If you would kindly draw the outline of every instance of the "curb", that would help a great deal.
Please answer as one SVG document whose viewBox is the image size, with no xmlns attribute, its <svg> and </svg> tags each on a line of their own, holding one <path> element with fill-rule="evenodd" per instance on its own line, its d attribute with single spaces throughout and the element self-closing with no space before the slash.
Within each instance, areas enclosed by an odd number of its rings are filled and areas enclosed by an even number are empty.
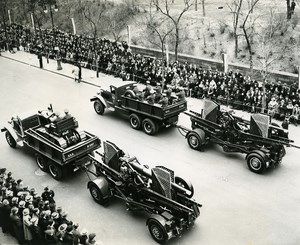
<svg viewBox="0 0 300 245">
<path fill-rule="evenodd" d="M 66 77 L 67 78 L 69 78 L 73 80 L 74 78 L 71 76 L 63 74 L 59 72 L 43 68 L 42 69 L 35 65 L 32 65 L 23 61 L 20 61 L 20 60 L 5 56 L 1 55 L 1 57 L 11 60 L 27 65 L 32 67 L 46 71 L 55 74 Z M 91 82 L 85 80 L 81 80 L 82 83 L 86 83 L 86 84 L 100 88 L 102 87 Z"/>
</svg>

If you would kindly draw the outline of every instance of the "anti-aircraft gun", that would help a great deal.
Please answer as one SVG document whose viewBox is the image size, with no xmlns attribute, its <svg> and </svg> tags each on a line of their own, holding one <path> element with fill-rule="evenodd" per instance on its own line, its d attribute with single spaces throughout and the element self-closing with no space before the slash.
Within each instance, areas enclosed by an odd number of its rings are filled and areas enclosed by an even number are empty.
<svg viewBox="0 0 300 245">
<path fill-rule="evenodd" d="M 203 146 L 210 142 L 219 144 L 225 152 L 237 152 L 246 154 L 246 158 L 249 169 L 256 173 L 262 173 L 266 168 L 280 164 L 286 153 L 284 145 L 299 148 L 298 146 L 291 144 L 294 142 L 288 138 L 288 131 L 284 129 L 275 123 L 273 123 L 268 115 L 260 114 L 252 114 L 250 121 L 248 121 L 240 117 L 235 116 L 232 111 L 224 111 L 220 109 L 220 105 L 213 101 L 209 100 L 205 100 L 204 107 L 200 113 L 194 112 L 195 111 L 183 112 L 190 117 L 192 130 L 182 126 L 177 126 L 179 130 L 185 137 L 190 147 L 196 150 L 203 150 Z"/>
<path fill-rule="evenodd" d="M 192 197 L 194 193 L 193 186 L 187 181 L 180 177 L 174 175 L 174 171 L 162 166 L 157 166 L 151 169 L 146 165 L 141 165 L 136 157 L 125 156 L 124 152 L 111 142 L 107 141 L 103 143 L 104 147 L 104 154 L 97 153 L 101 156 L 101 161 L 95 157 L 91 156 L 94 161 L 95 171 L 87 170 L 96 176 L 96 179 L 89 181 L 87 186 L 94 200 L 103 205 L 108 203 L 110 198 L 115 197 L 119 198 L 126 202 L 127 208 L 130 210 L 145 211 L 151 214 L 147 221 L 147 225 L 150 233 L 155 241 L 162 244 L 166 242 L 173 237 L 180 236 L 184 230 L 188 229 L 193 226 L 195 220 L 200 214 L 200 208 L 202 205 L 196 202 Z"/>
<path fill-rule="evenodd" d="M 60 116 L 58 112 L 53 111 L 52 104 L 47 110 L 39 111 L 33 114 L 22 116 L 14 116 L 2 130 L 0 131 L 5 132 L 5 136 L 8 144 L 13 148 L 26 145 L 34 151 L 37 164 L 42 171 L 49 171 L 53 178 L 61 180 L 68 170 L 76 171 L 80 168 L 82 164 L 88 164 L 91 162 L 89 155 L 95 150 L 100 147 L 101 142 L 98 137 L 88 132 L 79 130 L 77 120 L 66 111 L 65 116 Z"/>
</svg>

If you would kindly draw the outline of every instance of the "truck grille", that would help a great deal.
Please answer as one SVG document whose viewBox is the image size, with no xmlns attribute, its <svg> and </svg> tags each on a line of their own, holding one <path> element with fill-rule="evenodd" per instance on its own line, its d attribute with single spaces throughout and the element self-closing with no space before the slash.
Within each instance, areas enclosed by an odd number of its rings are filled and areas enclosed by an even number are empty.
<svg viewBox="0 0 300 245">
<path fill-rule="evenodd" d="M 170 172 L 164 169 L 157 167 L 152 169 L 152 188 L 159 193 L 167 197 L 167 198 L 171 198 L 171 176 Z"/>
</svg>

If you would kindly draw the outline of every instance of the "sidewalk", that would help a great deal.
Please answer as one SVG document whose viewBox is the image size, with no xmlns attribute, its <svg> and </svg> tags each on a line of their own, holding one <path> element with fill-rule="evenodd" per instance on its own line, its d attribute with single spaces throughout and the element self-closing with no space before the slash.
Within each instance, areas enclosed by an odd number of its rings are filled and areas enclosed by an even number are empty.
<svg viewBox="0 0 300 245">
<path fill-rule="evenodd" d="M 109 84 L 122 82 L 121 78 L 116 78 L 106 74 L 100 73 L 98 79 L 96 76 L 96 71 L 90 70 L 91 69 L 82 68 L 82 82 L 90 85 L 98 87 L 109 86 Z M 22 51 L 17 51 L 16 53 L 4 52 L 1 53 L 2 57 L 34 67 L 39 69 L 39 61 L 37 55 Z M 75 76 L 71 73 L 75 66 L 67 63 L 62 63 L 62 70 L 57 70 L 57 64 L 56 60 L 49 59 L 49 64 L 44 56 L 43 59 L 43 70 L 54 73 L 59 75 L 64 76 L 73 80 Z"/>
</svg>

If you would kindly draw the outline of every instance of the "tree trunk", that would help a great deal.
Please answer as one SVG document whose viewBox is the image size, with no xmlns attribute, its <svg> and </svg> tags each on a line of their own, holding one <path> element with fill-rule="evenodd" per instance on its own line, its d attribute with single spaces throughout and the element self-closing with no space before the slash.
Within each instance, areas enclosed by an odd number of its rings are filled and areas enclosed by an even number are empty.
<svg viewBox="0 0 300 245">
<path fill-rule="evenodd" d="M 202 8 L 203 16 L 204 18 L 206 14 L 205 13 L 205 0 L 202 0 Z"/>
<path fill-rule="evenodd" d="M 290 0 L 286 0 L 287 4 L 287 18 L 288 20 L 291 19 L 291 9 Z"/>
<path fill-rule="evenodd" d="M 176 32 L 175 37 L 176 35 L 175 45 L 175 49 L 174 51 L 175 55 L 175 61 L 177 61 L 178 57 L 178 53 L 179 39 L 179 30 L 177 26 L 176 28 Z"/>
</svg>

